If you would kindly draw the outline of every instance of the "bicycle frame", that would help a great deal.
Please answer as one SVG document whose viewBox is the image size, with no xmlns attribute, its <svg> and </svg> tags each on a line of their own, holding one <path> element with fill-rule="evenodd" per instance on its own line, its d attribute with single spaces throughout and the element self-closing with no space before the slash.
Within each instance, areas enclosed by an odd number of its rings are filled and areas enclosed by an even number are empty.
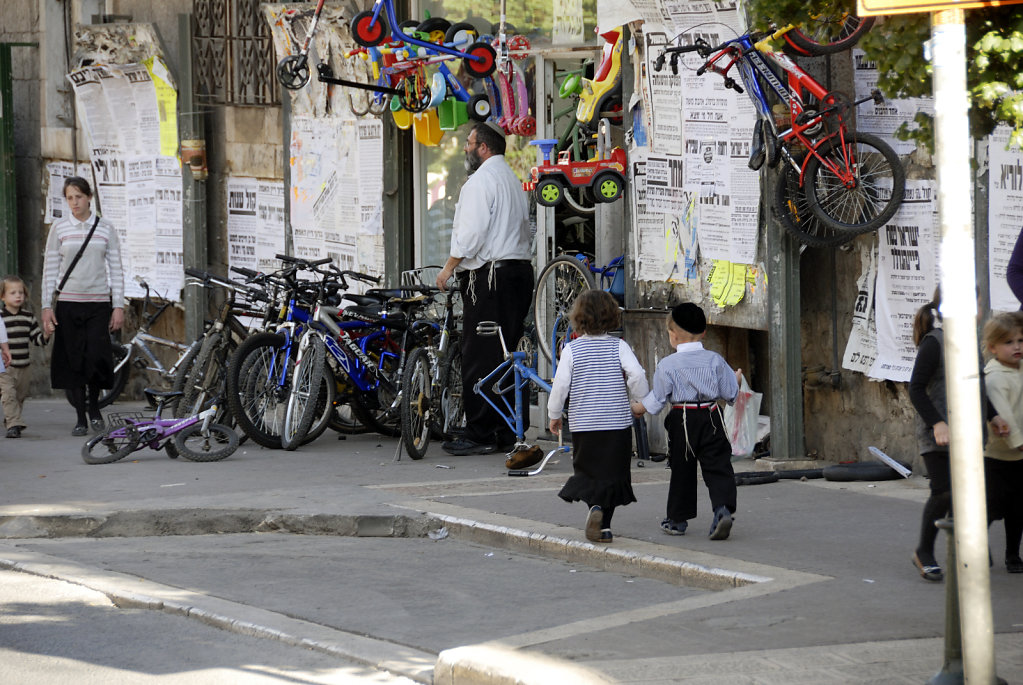
<svg viewBox="0 0 1023 685">
<path fill-rule="evenodd" d="M 185 352 L 200 344 L 200 340 L 194 341 L 188 345 L 153 335 L 140 329 L 125 346 L 139 351 L 145 356 L 149 363 L 144 369 L 156 372 L 166 379 L 172 379 L 185 358 Z M 178 358 L 170 368 L 165 367 L 150 348 L 148 342 L 176 350 L 179 354 Z M 115 374 L 126 364 L 134 360 L 133 356 L 130 351 L 114 367 Z"/>
<path fill-rule="evenodd" d="M 130 432 L 138 432 L 140 438 L 136 446 L 136 451 L 144 447 L 156 450 L 162 449 L 165 444 L 177 433 L 199 422 L 203 423 L 202 430 L 205 434 L 216 415 L 218 408 L 216 404 L 192 416 L 180 419 L 165 419 L 161 417 L 163 402 L 160 402 L 154 418 L 148 419 L 125 418 L 126 425 L 109 433 L 111 438 L 127 437 Z"/>
<path fill-rule="evenodd" d="M 839 168 L 818 153 L 818 149 L 837 136 L 844 145 L 846 127 L 841 111 L 834 105 L 807 117 L 802 93 L 806 92 L 824 104 L 831 93 L 785 55 L 770 51 L 765 40 L 755 42 L 749 33 L 728 42 L 697 71 L 698 75 L 710 70 L 726 79 L 726 87 L 731 80 L 727 73 L 737 64 L 740 77 L 760 117 L 770 129 L 775 138 L 786 143 L 799 142 L 809 150 L 800 167 L 784 146 L 780 148 L 787 161 L 799 170 L 801 185 L 806 165 L 811 155 L 818 157 L 831 171 L 844 180 L 851 175 L 849 170 Z M 772 116 L 764 83 L 788 106 L 791 114 L 790 128 L 779 132 Z M 808 137 L 822 126 L 826 114 L 835 114 L 838 122 L 838 131 L 816 138 Z"/>
</svg>

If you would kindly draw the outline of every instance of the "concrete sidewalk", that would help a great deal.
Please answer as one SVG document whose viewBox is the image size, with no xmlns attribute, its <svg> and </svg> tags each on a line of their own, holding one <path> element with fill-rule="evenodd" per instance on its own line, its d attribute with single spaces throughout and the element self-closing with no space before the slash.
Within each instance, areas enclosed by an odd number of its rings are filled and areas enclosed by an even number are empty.
<svg viewBox="0 0 1023 685">
<path fill-rule="evenodd" d="M 434 445 L 424 461 L 394 460 L 396 441 L 373 435 L 338 437 L 331 433 L 291 454 L 246 444 L 224 462 L 200 465 L 146 450 L 110 466 L 86 466 L 78 455 L 83 440 L 68 435 L 74 418 L 67 404 L 57 399 L 30 401 L 25 411 L 30 427 L 21 440 L 0 439 L 0 566 L 72 581 L 103 592 L 120 604 L 182 614 L 220 627 L 335 654 L 425 683 L 630 682 L 641 683 L 922 683 L 942 667 L 945 586 L 922 581 L 910 563 L 927 483 L 920 478 L 876 483 L 789 481 L 741 488 L 733 536 L 720 543 L 706 539 L 710 518 L 706 502 L 684 538 L 660 532 L 668 473 L 660 463 L 633 468 L 634 487 L 640 501 L 615 513 L 613 545 L 588 544 L 581 532 L 586 507 L 566 504 L 555 496 L 572 467 L 564 458 L 534 478 L 507 478 L 500 456 L 450 457 Z M 991 530 L 993 600 L 998 674 L 1012 683 L 1023 680 L 1023 576 L 1008 575 L 1000 559 L 1004 532 L 998 523 Z"/>
</svg>

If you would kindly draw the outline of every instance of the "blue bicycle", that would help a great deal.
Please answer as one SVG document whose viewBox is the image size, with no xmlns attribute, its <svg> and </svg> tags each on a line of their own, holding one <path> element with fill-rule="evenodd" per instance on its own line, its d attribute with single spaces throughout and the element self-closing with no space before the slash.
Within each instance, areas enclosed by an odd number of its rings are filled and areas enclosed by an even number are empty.
<svg viewBox="0 0 1023 685">
<path fill-rule="evenodd" d="M 597 287 L 597 278 L 601 288 L 614 296 L 621 307 L 624 303 L 624 255 L 617 257 L 604 266 L 594 266 L 584 254 L 558 256 L 546 264 L 540 273 L 534 297 L 534 315 L 537 343 L 541 351 L 548 360 L 555 361 L 561 348 L 570 338 L 571 332 L 568 316 L 574 302 L 580 293 Z"/>
</svg>

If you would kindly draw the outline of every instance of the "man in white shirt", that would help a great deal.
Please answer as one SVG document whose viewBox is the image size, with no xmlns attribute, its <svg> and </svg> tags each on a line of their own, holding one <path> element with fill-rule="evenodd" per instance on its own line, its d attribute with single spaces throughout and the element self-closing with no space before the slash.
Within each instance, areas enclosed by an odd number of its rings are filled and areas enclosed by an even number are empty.
<svg viewBox="0 0 1023 685">
<path fill-rule="evenodd" d="M 449 279 L 456 276 L 463 299 L 462 365 L 463 397 L 467 427 L 463 436 L 443 444 L 445 450 L 454 455 L 482 454 L 510 450 L 515 438 L 512 431 L 482 397 L 472 391 L 476 381 L 491 372 L 502 360 L 502 350 L 498 338 L 477 336 L 476 327 L 480 321 L 497 321 L 509 346 L 515 345 L 524 332 L 523 323 L 531 302 L 534 282 L 530 248 L 529 211 L 527 197 L 520 180 L 505 161 L 506 140 L 499 127 L 491 122 L 474 125 L 465 144 L 466 168 L 470 175 L 460 192 L 453 223 L 450 255 L 436 280 L 438 287 L 446 290 Z"/>
</svg>

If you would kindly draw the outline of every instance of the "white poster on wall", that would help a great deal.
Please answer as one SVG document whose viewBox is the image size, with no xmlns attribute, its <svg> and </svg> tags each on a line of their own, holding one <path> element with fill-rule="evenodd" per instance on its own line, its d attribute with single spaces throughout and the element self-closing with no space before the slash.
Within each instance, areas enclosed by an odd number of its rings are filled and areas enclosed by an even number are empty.
<svg viewBox="0 0 1023 685">
<path fill-rule="evenodd" d="M 1006 278 L 1006 270 L 1010 256 L 1023 227 L 1023 154 L 1017 146 L 1006 149 L 1009 138 L 1009 128 L 1003 125 L 998 127 L 989 139 L 989 157 L 988 260 L 991 308 L 1000 311 L 1012 311 L 1020 309 L 1020 302 L 1009 289 Z"/>
<path fill-rule="evenodd" d="M 894 99 L 882 98 L 880 102 L 869 100 L 859 105 L 856 110 L 856 130 L 877 135 L 890 145 L 901 156 L 915 151 L 916 145 L 915 141 L 901 141 L 893 135 L 903 122 L 911 122 L 917 113 L 934 115 L 934 101 L 932 97 L 914 97 L 916 98 Z M 862 49 L 853 47 L 854 83 L 856 101 L 868 97 L 877 88 L 878 70 L 876 62 L 867 60 Z"/>
<path fill-rule="evenodd" d="M 916 352 L 912 337 L 913 320 L 918 309 L 932 299 L 936 282 L 936 231 L 938 227 L 936 193 L 936 182 L 931 180 L 906 180 L 906 197 L 899 211 L 888 224 L 878 231 L 878 272 L 875 292 L 886 296 L 876 298 L 876 318 L 878 357 L 869 373 L 870 377 L 897 381 L 908 381 L 912 370 Z"/>
</svg>

